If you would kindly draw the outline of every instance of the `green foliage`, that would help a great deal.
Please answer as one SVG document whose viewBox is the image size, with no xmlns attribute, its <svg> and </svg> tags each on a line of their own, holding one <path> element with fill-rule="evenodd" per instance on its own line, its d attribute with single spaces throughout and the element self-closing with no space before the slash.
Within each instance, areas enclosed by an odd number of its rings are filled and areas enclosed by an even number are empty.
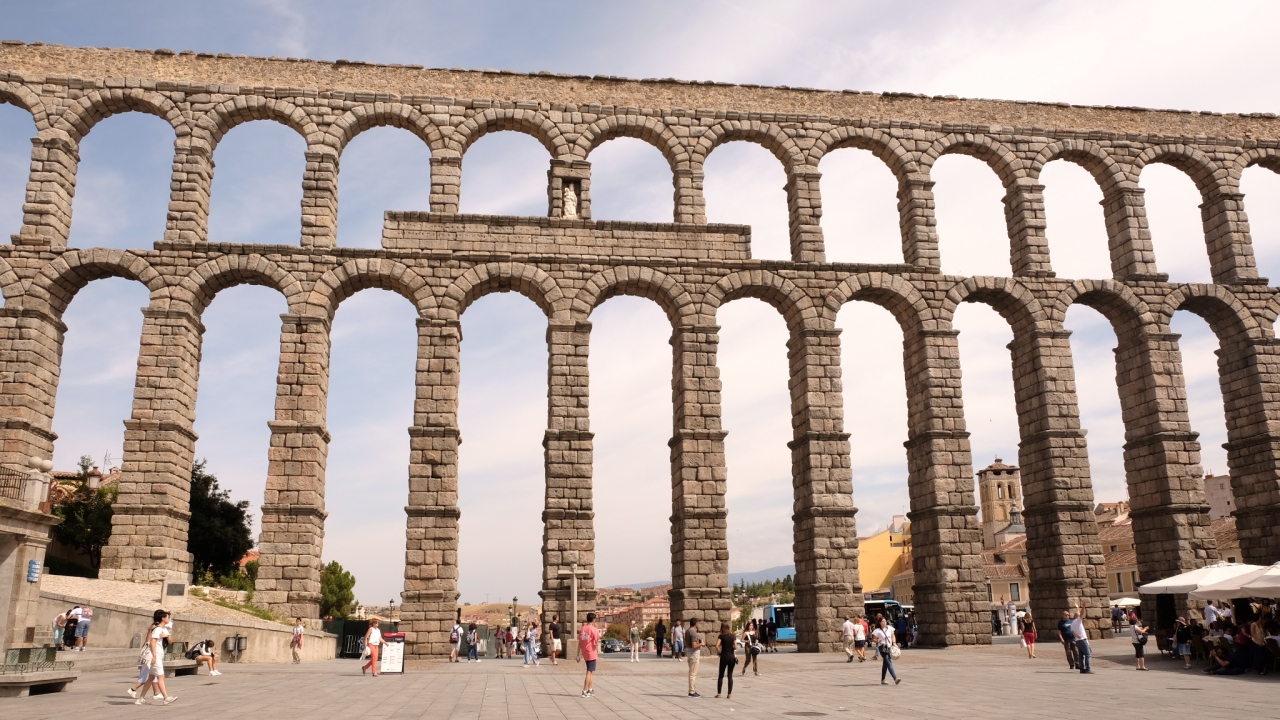
<svg viewBox="0 0 1280 720">
<path fill-rule="evenodd" d="M 321 587 L 321 604 L 320 611 L 321 617 L 331 617 L 337 619 L 348 617 L 355 607 L 355 598 L 353 589 L 357 581 L 352 574 L 348 572 L 336 561 L 332 561 L 322 569 L 320 581 Z"/>
<path fill-rule="evenodd" d="M 193 556 L 193 572 L 198 577 L 206 576 L 232 578 L 231 582 L 237 582 L 241 572 L 238 562 L 253 547 L 249 501 L 231 502 L 229 491 L 220 489 L 216 476 L 206 472 L 206 460 L 194 462 L 191 475 L 190 506 L 191 517 L 188 538 L 188 550 Z"/>
<path fill-rule="evenodd" d="M 240 604 L 220 598 L 210 600 L 216 605 L 246 613 L 267 621 L 291 624 L 291 620 L 264 608 L 249 604 Z"/>
<path fill-rule="evenodd" d="M 741 581 L 731 589 L 735 604 L 740 605 L 748 604 L 751 599 L 767 598 L 777 596 L 776 603 L 788 603 L 794 600 L 795 587 L 793 577 L 788 574 L 782 579 L 778 579 L 756 583 L 748 583 Z"/>
<path fill-rule="evenodd" d="M 624 642 L 627 640 L 628 626 L 621 623 L 612 623 L 608 625 L 603 637 L 608 638 L 613 638 Z"/>
<path fill-rule="evenodd" d="M 252 601 L 255 588 L 259 565 L 257 560 L 246 563 L 245 567 L 237 568 L 233 574 L 216 575 L 207 570 L 196 577 L 196 584 L 208 587 L 216 587 L 239 591 L 246 591 L 248 600 Z"/>
<path fill-rule="evenodd" d="M 70 547 L 80 550 L 88 555 L 95 578 L 101 563 L 101 549 L 108 544 L 111 533 L 112 506 L 118 495 L 118 488 L 101 486 L 95 490 L 88 488 L 88 472 L 94 466 L 91 456 L 82 456 L 79 461 L 79 485 L 74 493 L 52 508 L 53 515 L 63 518 L 63 522 L 53 528 L 52 532 L 54 539 Z"/>
</svg>

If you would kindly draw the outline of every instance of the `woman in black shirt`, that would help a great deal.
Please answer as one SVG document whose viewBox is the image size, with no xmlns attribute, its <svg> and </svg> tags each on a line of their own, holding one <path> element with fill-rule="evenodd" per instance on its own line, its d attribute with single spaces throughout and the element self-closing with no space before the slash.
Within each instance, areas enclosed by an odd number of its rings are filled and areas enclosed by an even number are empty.
<svg viewBox="0 0 1280 720">
<path fill-rule="evenodd" d="M 716 646 L 719 657 L 719 663 L 716 698 L 720 697 L 724 679 L 727 671 L 728 677 L 728 692 L 725 699 L 731 698 L 733 686 L 733 675 L 737 660 L 736 655 L 736 636 L 730 632 L 730 626 L 726 623 L 721 623 L 719 635 Z"/>
</svg>

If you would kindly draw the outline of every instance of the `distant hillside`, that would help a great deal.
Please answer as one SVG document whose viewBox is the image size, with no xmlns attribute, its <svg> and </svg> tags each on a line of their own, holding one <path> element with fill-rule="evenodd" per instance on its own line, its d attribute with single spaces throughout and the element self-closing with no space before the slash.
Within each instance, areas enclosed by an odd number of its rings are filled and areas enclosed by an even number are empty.
<svg viewBox="0 0 1280 720">
<path fill-rule="evenodd" d="M 744 580 L 748 583 L 761 582 L 784 578 L 788 575 L 795 576 L 795 565 L 784 565 L 765 569 L 757 571 L 741 573 L 730 573 L 729 577 L 730 585 L 734 585 Z M 669 579 L 642 583 L 628 583 L 621 586 L 639 589 L 670 583 Z"/>
</svg>

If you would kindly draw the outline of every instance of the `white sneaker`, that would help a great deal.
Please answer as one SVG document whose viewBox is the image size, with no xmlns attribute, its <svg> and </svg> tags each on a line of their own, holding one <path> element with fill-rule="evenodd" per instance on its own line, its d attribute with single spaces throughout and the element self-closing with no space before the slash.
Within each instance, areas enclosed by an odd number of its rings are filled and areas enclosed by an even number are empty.
<svg viewBox="0 0 1280 720">
<path fill-rule="evenodd" d="M 136 700 L 138 697 L 137 691 L 131 687 L 127 689 L 128 696 Z"/>
<path fill-rule="evenodd" d="M 219 671 L 212 671 L 211 670 L 210 675 L 215 676 L 220 676 L 222 673 Z"/>
<path fill-rule="evenodd" d="M 478 659 L 476 660 L 477 664 L 478 664 L 482 661 Z"/>
<path fill-rule="evenodd" d="M 177 700 L 177 696 L 167 696 L 162 704 L 166 705 L 171 704 Z"/>
<path fill-rule="evenodd" d="M 135 700 L 134 704 L 137 705 L 145 705 L 146 701 L 144 697 L 140 697 Z"/>
</svg>

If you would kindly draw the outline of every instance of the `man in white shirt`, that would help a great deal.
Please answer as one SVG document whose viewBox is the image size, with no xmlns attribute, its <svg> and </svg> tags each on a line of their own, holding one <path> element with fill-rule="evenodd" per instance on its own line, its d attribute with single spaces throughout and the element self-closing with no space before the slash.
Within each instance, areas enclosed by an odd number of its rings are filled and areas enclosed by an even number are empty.
<svg viewBox="0 0 1280 720">
<path fill-rule="evenodd" d="M 450 639 L 451 649 L 449 662 L 454 663 L 460 662 L 459 656 L 464 629 L 460 623 L 455 623 L 450 634 Z"/>
<path fill-rule="evenodd" d="M 855 624 L 850 616 L 846 618 L 841 631 L 843 647 L 848 657 L 847 662 L 852 663 L 855 655 L 854 639 L 855 641 Z"/>
<path fill-rule="evenodd" d="M 1077 601 L 1071 623 L 1071 630 L 1078 652 L 1080 674 L 1093 674 L 1091 667 L 1091 649 L 1086 629 L 1083 622 L 1084 616 L 1082 605 Z"/>
<path fill-rule="evenodd" d="M 1215 606 L 1213 600 L 1208 600 L 1204 610 L 1204 618 L 1207 627 L 1218 620 L 1219 614 L 1218 610 Z"/>
</svg>

